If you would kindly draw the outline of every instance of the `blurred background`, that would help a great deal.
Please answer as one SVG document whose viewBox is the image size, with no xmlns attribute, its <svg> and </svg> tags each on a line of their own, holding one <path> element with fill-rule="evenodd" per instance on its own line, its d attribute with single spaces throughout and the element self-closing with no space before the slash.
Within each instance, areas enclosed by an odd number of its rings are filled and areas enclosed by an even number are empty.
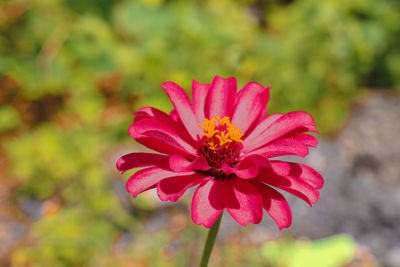
<svg viewBox="0 0 400 267">
<path fill-rule="evenodd" d="M 190 91 L 192 79 L 208 84 L 215 75 L 236 77 L 240 86 L 252 80 L 271 87 L 270 112 L 307 111 L 313 115 L 320 133 L 320 146 L 303 161 L 320 171 L 326 179 L 320 201 L 312 209 L 301 201 L 289 197 L 293 213 L 293 227 L 281 232 L 267 214 L 259 226 L 240 227 L 228 216 L 224 216 L 216 247 L 211 259 L 211 266 L 400 266 L 400 140 L 400 2 L 396 0 L 190 0 L 1 0 L 0 5 L 0 266 L 197 266 L 207 232 L 205 228 L 195 225 L 190 218 L 191 190 L 177 203 L 160 202 L 154 192 L 147 192 L 134 199 L 125 192 L 124 183 L 133 172 L 122 175 L 115 170 L 115 161 L 123 154 L 143 150 L 128 136 L 127 129 L 133 118 L 131 113 L 142 106 L 154 106 L 166 111 L 171 110 L 171 105 L 159 85 L 170 79 Z"/>
</svg>

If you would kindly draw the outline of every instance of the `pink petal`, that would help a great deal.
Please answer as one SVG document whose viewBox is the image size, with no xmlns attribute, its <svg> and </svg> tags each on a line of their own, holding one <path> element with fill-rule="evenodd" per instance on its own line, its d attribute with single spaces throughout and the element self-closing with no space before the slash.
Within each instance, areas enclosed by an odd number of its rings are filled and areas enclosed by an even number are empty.
<svg viewBox="0 0 400 267">
<path fill-rule="evenodd" d="M 247 133 L 244 137 L 244 144 L 246 144 L 250 142 L 264 132 L 271 124 L 284 115 L 285 114 L 275 113 L 277 114 L 272 114 L 262 119 L 259 124 L 255 127 L 253 131 L 251 131 L 247 136 Z"/>
<path fill-rule="evenodd" d="M 124 172 L 131 169 L 139 167 L 156 166 L 161 168 L 165 168 L 168 167 L 169 160 L 168 156 L 159 154 L 147 153 L 130 153 L 120 157 L 116 163 L 116 166 L 119 171 Z"/>
<path fill-rule="evenodd" d="M 170 112 L 169 116 L 176 122 L 180 120 L 176 110 L 174 109 Z"/>
<path fill-rule="evenodd" d="M 167 94 L 175 108 L 182 122 L 194 140 L 198 140 L 202 133 L 202 130 L 198 123 L 197 119 L 192 109 L 192 105 L 189 98 L 183 88 L 176 84 L 172 82 L 164 82 L 161 86 Z"/>
<path fill-rule="evenodd" d="M 304 144 L 305 145 L 313 147 L 317 147 L 318 143 L 318 141 L 314 136 L 307 134 L 300 134 L 302 135 L 298 135 L 293 139 Z"/>
<path fill-rule="evenodd" d="M 260 192 L 250 183 L 246 181 L 239 178 L 234 178 L 223 181 L 223 200 L 226 208 L 231 215 L 240 225 L 244 226 L 250 223 L 258 224 L 262 219 L 263 214 L 262 209 L 262 198 Z"/>
<path fill-rule="evenodd" d="M 270 169 L 265 168 L 261 168 L 257 177 L 257 179 L 263 182 L 288 192 L 302 199 L 307 202 L 310 206 L 314 204 L 318 201 L 319 197 L 319 192 L 314 188 L 306 182 L 297 177 L 287 176 L 281 176 L 275 173 Z"/>
<path fill-rule="evenodd" d="M 135 197 L 140 193 L 147 190 L 154 188 L 161 180 L 169 177 L 173 177 L 178 175 L 185 176 L 189 175 L 194 174 L 194 172 L 178 173 L 180 174 L 155 167 L 150 168 L 142 169 L 130 177 L 126 184 L 126 188 L 127 192 L 131 194 Z"/>
<path fill-rule="evenodd" d="M 160 200 L 165 201 L 177 201 L 184 193 L 187 189 L 203 182 L 207 178 L 203 175 L 196 173 L 188 176 L 178 176 L 174 177 L 166 178 L 162 180 L 158 183 L 157 190 Z"/>
<path fill-rule="evenodd" d="M 293 139 L 289 138 L 283 138 L 285 139 L 280 139 L 271 143 L 270 144 L 252 151 L 249 153 L 254 154 L 261 154 L 266 157 L 268 158 L 281 156 L 288 155 L 296 155 L 304 158 L 308 155 L 309 151 L 308 147 L 304 144 Z"/>
<path fill-rule="evenodd" d="M 207 160 L 202 156 L 195 158 L 192 162 L 178 155 L 174 154 L 169 159 L 169 165 L 172 170 L 178 172 L 183 172 L 193 170 L 201 170 L 205 171 L 210 169 L 210 167 L 208 164 Z"/>
<path fill-rule="evenodd" d="M 243 153 L 246 153 L 263 146 L 279 138 L 284 137 L 293 137 L 300 133 L 314 131 L 316 130 L 313 120 L 312 116 L 306 112 L 298 111 L 290 112 L 282 116 L 265 129 L 261 134 L 256 137 L 251 139 L 249 138 L 245 139 L 244 142 Z"/>
<path fill-rule="evenodd" d="M 152 117 L 157 119 L 161 121 L 167 121 L 167 123 L 172 124 L 174 124 L 174 122 L 172 118 L 169 115 L 162 111 L 153 107 L 143 107 L 133 113 L 135 116 L 134 122 L 136 122 L 140 120 L 150 118 Z"/>
<path fill-rule="evenodd" d="M 174 116 L 173 111 L 175 110 L 172 111 L 170 115 L 169 115 L 162 111 L 158 109 L 151 107 L 143 107 L 134 113 L 135 117 L 134 123 L 144 119 L 153 118 L 157 119 L 159 122 L 167 126 L 175 131 L 181 138 L 191 145 L 195 143 L 193 139 L 184 127 L 182 123 L 178 120 L 174 120 L 173 116 Z M 176 115 L 176 110 L 175 113 Z"/>
<path fill-rule="evenodd" d="M 292 214 L 288 203 L 284 196 L 277 191 L 265 184 L 256 180 L 252 182 L 260 192 L 262 196 L 263 206 L 266 211 L 277 224 L 280 230 L 284 228 L 289 228 L 292 222 Z"/>
<path fill-rule="evenodd" d="M 238 166 L 234 167 L 232 167 L 225 163 L 222 164 L 221 169 L 225 174 L 235 174 L 239 177 L 244 179 L 248 179 L 253 178 L 258 175 L 258 166 L 254 165 L 251 161 L 247 160 L 249 161 L 244 161 L 240 162 L 243 164 L 238 164 Z"/>
<path fill-rule="evenodd" d="M 272 168 L 275 173 L 281 176 L 288 177 L 294 177 L 299 178 L 307 183 L 315 189 L 322 189 L 324 182 L 323 177 L 317 171 L 310 167 L 306 165 L 299 163 L 288 162 L 280 161 L 271 161 Z"/>
<path fill-rule="evenodd" d="M 261 155 L 253 154 L 255 155 L 245 155 L 247 156 L 243 157 L 243 160 L 247 160 L 247 159 L 252 161 L 254 165 L 258 166 L 259 167 L 270 168 L 271 166 L 269 159 Z"/>
<path fill-rule="evenodd" d="M 226 79 L 216 76 L 213 81 L 210 88 L 208 98 L 209 104 L 210 102 L 209 108 L 208 117 L 211 118 L 217 116 L 222 117 L 226 116 L 231 117 L 233 106 L 235 102 L 235 99 L 237 88 L 236 78 L 230 78 Z"/>
<path fill-rule="evenodd" d="M 233 168 L 232 170 L 236 175 L 237 176 L 243 179 L 250 179 L 256 177 L 258 173 L 259 168 L 256 166 L 252 164 L 251 166 L 239 166 L 239 168 Z"/>
<path fill-rule="evenodd" d="M 261 114 L 259 118 L 259 123 L 264 120 L 269 111 L 268 109 L 263 109 L 261 112 Z M 269 96 L 269 91 L 270 87 L 266 88 L 268 89 L 268 94 Z"/>
<path fill-rule="evenodd" d="M 250 160 L 253 164 L 259 167 L 271 168 L 271 165 L 268 158 L 260 154 L 241 154 L 240 158 L 239 156 L 239 161 L 245 161 Z"/>
<path fill-rule="evenodd" d="M 166 120 L 171 120 L 171 118 L 164 112 L 153 107 L 150 107 L 146 106 L 141 108 L 132 114 L 136 115 L 135 116 L 135 122 L 140 120 L 142 119 L 146 119 L 150 117 L 154 117 L 162 120 L 168 119 Z"/>
<path fill-rule="evenodd" d="M 242 94 L 239 94 L 239 98 L 232 117 L 232 122 L 238 124 L 242 133 L 245 133 L 250 127 L 253 123 L 257 121 L 265 108 L 268 102 L 269 98 L 269 88 L 266 88 L 255 82 L 250 82 L 241 90 Z"/>
<path fill-rule="evenodd" d="M 178 154 L 188 158 L 193 158 L 196 153 L 197 153 L 195 149 L 181 138 L 174 130 L 154 118 L 150 118 L 141 120 L 136 123 L 132 124 L 129 128 L 129 132 L 133 139 L 145 146 L 161 153 L 168 154 Z"/>
<path fill-rule="evenodd" d="M 191 213 L 192 219 L 195 223 L 199 225 L 203 225 L 209 229 L 215 222 L 223 210 L 224 206 L 222 198 L 223 186 L 224 186 L 222 181 L 215 181 L 213 178 L 209 177 L 209 181 L 205 182 L 198 187 L 194 194 L 191 206 Z"/>
<path fill-rule="evenodd" d="M 221 169 L 224 173 L 229 175 L 234 173 L 237 176 L 243 179 L 251 179 L 257 176 L 259 171 L 259 168 L 263 167 L 264 168 L 271 168 L 271 163 L 270 165 L 269 159 L 261 155 L 255 154 L 251 154 L 253 155 L 244 155 L 238 159 L 241 161 L 236 166 L 232 167 L 225 163 L 222 164 Z"/>
<path fill-rule="evenodd" d="M 260 113 L 260 114 L 258 118 L 247 130 L 242 138 L 243 141 L 249 134 L 253 132 L 258 125 L 264 120 L 269 111 L 267 110 L 269 109 L 263 109 Z"/>
<path fill-rule="evenodd" d="M 204 122 L 204 118 L 206 118 L 205 113 L 205 106 L 206 98 L 208 94 L 210 88 L 210 84 L 201 84 L 194 80 L 193 79 L 192 86 L 192 95 L 193 109 L 195 114 L 197 118 L 197 122 L 203 124 Z"/>
</svg>

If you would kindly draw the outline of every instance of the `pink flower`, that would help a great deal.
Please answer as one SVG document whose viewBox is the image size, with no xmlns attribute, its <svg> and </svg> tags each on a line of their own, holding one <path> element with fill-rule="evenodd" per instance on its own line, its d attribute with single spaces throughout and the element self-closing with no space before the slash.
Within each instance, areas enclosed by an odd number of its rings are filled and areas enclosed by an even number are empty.
<svg viewBox="0 0 400 267">
<path fill-rule="evenodd" d="M 304 133 L 317 131 L 312 116 L 306 112 L 296 111 L 283 114 L 267 114 L 265 108 L 269 99 L 269 89 L 255 82 L 251 82 L 238 92 L 235 78 L 226 79 L 216 76 L 211 84 L 203 84 L 193 81 L 192 90 L 192 101 L 180 86 L 172 82 L 166 82 L 161 86 L 167 94 L 175 108 L 169 115 L 153 107 L 144 107 L 136 112 L 134 122 L 129 128 L 130 135 L 139 143 L 162 154 L 144 153 L 133 153 L 122 156 L 117 162 L 116 167 L 122 172 L 139 167 L 147 167 L 136 172 L 127 182 L 126 190 L 135 197 L 143 191 L 156 188 L 159 198 L 164 201 L 177 201 L 189 187 L 197 186 L 191 205 L 192 220 L 197 224 L 210 228 L 224 209 L 241 225 L 246 225 L 251 222 L 257 224 L 262 220 L 264 208 L 281 229 L 289 227 L 292 221 L 291 211 L 287 201 L 275 188 L 286 191 L 302 199 L 311 205 L 319 200 L 319 190 L 323 185 L 323 178 L 317 171 L 303 164 L 273 160 L 269 158 L 286 155 L 296 155 L 304 158 L 309 152 L 308 147 L 316 147 L 318 142 L 314 136 Z"/>
</svg>

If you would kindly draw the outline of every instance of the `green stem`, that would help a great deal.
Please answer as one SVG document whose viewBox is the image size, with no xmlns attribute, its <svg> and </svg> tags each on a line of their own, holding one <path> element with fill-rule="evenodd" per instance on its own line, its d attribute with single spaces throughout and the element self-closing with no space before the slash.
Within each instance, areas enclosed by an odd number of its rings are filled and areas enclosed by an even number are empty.
<svg viewBox="0 0 400 267">
<path fill-rule="evenodd" d="M 204 248 L 202 257 L 200 265 L 200 267 L 207 267 L 209 260 L 215 241 L 216 237 L 218 233 L 222 217 L 223 213 L 221 213 L 217 220 L 214 224 L 209 230 L 206 242 Z"/>
</svg>

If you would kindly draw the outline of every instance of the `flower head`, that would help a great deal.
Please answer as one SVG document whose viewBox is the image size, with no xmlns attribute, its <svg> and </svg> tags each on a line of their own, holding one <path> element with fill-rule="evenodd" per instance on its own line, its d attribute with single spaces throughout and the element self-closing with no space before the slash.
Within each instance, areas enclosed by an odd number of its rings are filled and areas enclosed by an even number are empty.
<svg viewBox="0 0 400 267">
<path fill-rule="evenodd" d="M 180 86 L 172 82 L 167 82 L 161 85 L 175 107 L 170 115 L 151 107 L 144 107 L 136 112 L 134 121 L 128 131 L 134 140 L 159 153 L 133 153 L 122 156 L 117 162 L 117 169 L 123 172 L 138 167 L 147 167 L 136 172 L 127 182 L 125 189 L 135 197 L 143 191 L 156 188 L 159 198 L 164 201 L 177 201 L 189 187 L 198 186 L 194 194 L 191 206 L 192 219 L 197 224 L 211 227 L 224 209 L 240 224 L 258 223 L 262 220 L 264 208 L 277 224 L 280 229 L 290 227 L 292 220 L 291 212 L 287 201 L 276 189 L 284 190 L 304 200 L 311 205 L 319 200 L 319 191 L 323 185 L 323 178 L 317 171 L 303 164 L 270 159 L 286 155 L 296 155 L 304 158 L 309 152 L 308 147 L 316 147 L 318 142 L 314 137 L 306 133 L 316 131 L 312 116 L 306 112 L 298 111 L 281 114 L 267 114 L 265 108 L 269 99 L 269 89 L 255 82 L 251 82 L 238 92 L 235 78 L 224 79 L 216 76 L 211 84 L 203 84 L 193 81 L 192 90 L 192 101 Z"/>
</svg>

